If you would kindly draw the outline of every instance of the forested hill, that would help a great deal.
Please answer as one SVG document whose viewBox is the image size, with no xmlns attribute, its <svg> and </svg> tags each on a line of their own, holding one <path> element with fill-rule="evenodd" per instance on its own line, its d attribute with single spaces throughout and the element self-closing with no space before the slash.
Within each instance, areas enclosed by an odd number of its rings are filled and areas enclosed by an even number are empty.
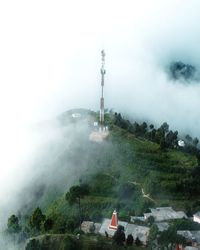
<svg viewBox="0 0 200 250">
<path fill-rule="evenodd" d="M 77 173 L 78 179 L 66 173 L 60 180 L 60 185 L 65 188 L 55 196 L 55 190 L 50 188 L 38 199 L 37 203 L 29 204 L 29 210 L 21 209 L 18 221 L 20 226 L 19 231 L 25 238 L 44 233 L 56 234 L 67 233 L 73 234 L 78 230 L 80 218 L 76 203 L 68 201 L 66 194 L 71 186 L 84 186 L 88 188 L 86 194 L 81 200 L 81 205 L 82 211 L 81 220 L 91 220 L 97 222 L 101 222 L 104 217 L 110 217 L 114 208 L 118 208 L 120 219 L 129 221 L 129 215 L 140 215 L 148 210 L 149 207 L 167 206 L 171 206 L 176 209 L 182 209 L 189 215 L 199 210 L 200 206 L 199 193 L 200 185 L 198 178 L 200 171 L 198 164 L 199 158 L 198 141 L 197 137 L 193 139 L 186 134 L 185 147 L 178 147 L 178 131 L 170 131 L 168 123 L 163 123 L 159 128 L 155 128 L 153 124 L 131 122 L 123 118 L 121 114 L 113 113 L 106 113 L 106 122 L 110 131 L 109 135 L 103 142 L 99 143 L 88 140 L 89 134 L 93 129 L 93 121 L 97 120 L 98 114 L 94 112 L 87 112 L 84 116 L 80 117 L 76 115 L 75 119 L 71 117 L 71 113 L 69 112 L 58 119 L 63 127 L 66 122 L 70 123 L 79 131 L 77 124 L 84 123 L 88 125 L 87 134 L 79 138 L 70 149 L 68 154 L 62 150 L 58 160 L 64 164 L 70 160 L 70 166 L 74 169 L 73 173 Z M 35 218 L 39 215 L 41 219 L 38 224 Z M 48 195 L 52 199 L 43 198 Z M 60 163 L 57 163 L 57 171 L 59 172 L 58 168 Z M 69 182 L 73 177 L 74 183 Z M 55 170 L 54 174 L 56 179 L 57 174 Z M 11 227 L 8 231 L 12 229 L 12 222 Z M 59 187 L 59 180 L 57 184 Z"/>
</svg>

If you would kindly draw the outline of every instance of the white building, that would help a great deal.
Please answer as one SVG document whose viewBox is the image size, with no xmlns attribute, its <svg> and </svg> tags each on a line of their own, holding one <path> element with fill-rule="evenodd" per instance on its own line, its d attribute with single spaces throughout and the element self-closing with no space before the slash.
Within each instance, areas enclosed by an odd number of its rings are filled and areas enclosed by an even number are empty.
<svg viewBox="0 0 200 250">
<path fill-rule="evenodd" d="M 151 213 L 145 213 L 144 216 L 145 220 L 149 218 L 151 216 L 153 216 L 156 222 L 161 221 L 165 221 L 174 219 L 178 219 L 187 218 L 187 215 L 182 211 L 176 211 L 171 207 L 159 207 L 157 208 L 151 208 Z"/>
<path fill-rule="evenodd" d="M 97 233 L 95 234 L 99 233 L 99 228 L 100 230 L 101 224 L 99 223 L 95 223 L 91 221 L 83 221 L 81 225 L 81 230 L 85 233 Z"/>
<path fill-rule="evenodd" d="M 197 212 L 197 213 L 193 215 L 193 221 L 196 222 L 200 223 L 200 212 Z"/>
<path fill-rule="evenodd" d="M 183 140 L 179 140 L 178 142 L 178 146 L 181 147 L 185 147 L 185 142 Z"/>
<path fill-rule="evenodd" d="M 200 244 L 200 231 L 194 231 L 184 230 L 186 231 L 182 230 L 177 231 L 177 234 L 182 235 L 184 238 L 185 236 L 186 242 L 190 243 L 193 247 L 197 247 L 197 245 L 199 250 Z"/>
</svg>

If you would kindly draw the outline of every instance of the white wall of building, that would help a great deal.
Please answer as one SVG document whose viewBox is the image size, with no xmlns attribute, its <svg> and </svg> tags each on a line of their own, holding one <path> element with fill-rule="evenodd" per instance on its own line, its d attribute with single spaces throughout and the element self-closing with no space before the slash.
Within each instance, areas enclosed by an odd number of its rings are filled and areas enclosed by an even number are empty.
<svg viewBox="0 0 200 250">
<path fill-rule="evenodd" d="M 193 221 L 196 222 L 200 223 L 200 217 L 195 215 L 193 215 Z"/>
</svg>

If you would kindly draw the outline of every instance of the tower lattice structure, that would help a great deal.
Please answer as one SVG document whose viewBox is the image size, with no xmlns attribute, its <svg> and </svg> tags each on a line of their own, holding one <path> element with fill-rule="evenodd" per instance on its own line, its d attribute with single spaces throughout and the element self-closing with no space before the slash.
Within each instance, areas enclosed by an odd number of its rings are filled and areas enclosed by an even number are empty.
<svg viewBox="0 0 200 250">
<path fill-rule="evenodd" d="M 104 112 L 105 114 L 104 109 L 104 77 L 106 73 L 106 71 L 104 67 L 105 65 L 105 53 L 103 49 L 101 52 L 102 62 L 101 69 L 100 73 L 101 71 L 101 92 L 100 107 L 100 115 L 99 120 L 101 129 L 104 129 Z"/>
</svg>

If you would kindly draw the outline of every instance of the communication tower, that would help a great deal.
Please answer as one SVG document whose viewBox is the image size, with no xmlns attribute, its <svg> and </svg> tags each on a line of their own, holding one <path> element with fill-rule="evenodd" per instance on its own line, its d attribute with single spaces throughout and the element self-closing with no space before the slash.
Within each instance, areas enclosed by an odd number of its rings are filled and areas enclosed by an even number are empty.
<svg viewBox="0 0 200 250">
<path fill-rule="evenodd" d="M 99 116 L 100 126 L 101 130 L 104 130 L 104 77 L 106 73 L 106 71 L 104 67 L 105 63 L 105 53 L 103 49 L 101 52 L 102 62 L 101 69 L 100 73 L 101 71 L 101 92 L 100 107 L 100 118 Z"/>
</svg>

